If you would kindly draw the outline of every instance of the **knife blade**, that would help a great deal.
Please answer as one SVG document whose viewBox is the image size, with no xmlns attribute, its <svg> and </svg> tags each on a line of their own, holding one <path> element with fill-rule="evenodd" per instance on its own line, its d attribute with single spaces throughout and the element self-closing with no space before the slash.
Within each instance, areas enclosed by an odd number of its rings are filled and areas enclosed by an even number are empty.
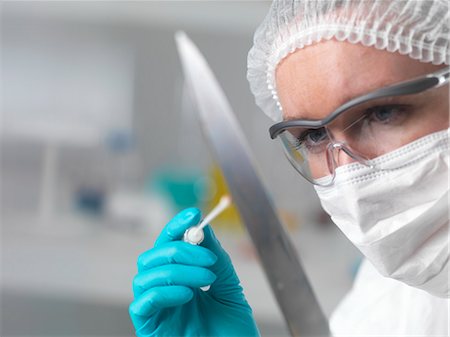
<svg viewBox="0 0 450 337">
<path fill-rule="evenodd" d="M 300 262 L 298 255 L 287 234 L 277 214 L 274 206 L 262 182 L 248 144 L 226 97 L 203 56 L 185 33 L 179 31 L 176 35 L 176 42 L 187 86 L 195 104 L 204 135 L 211 146 L 214 157 L 220 166 L 235 204 L 256 250 L 270 285 L 292 336 L 329 336 L 328 323 L 314 294 L 308 279 Z"/>
</svg>

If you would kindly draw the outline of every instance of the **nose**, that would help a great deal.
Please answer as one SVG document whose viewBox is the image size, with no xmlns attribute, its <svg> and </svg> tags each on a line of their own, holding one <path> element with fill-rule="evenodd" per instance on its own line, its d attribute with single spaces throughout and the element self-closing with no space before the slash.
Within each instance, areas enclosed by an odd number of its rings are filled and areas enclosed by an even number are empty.
<svg viewBox="0 0 450 337">
<path fill-rule="evenodd" d="M 349 150 L 349 146 L 352 142 L 348 134 L 344 131 L 342 125 L 334 125 L 336 122 L 332 126 L 327 126 L 327 131 L 330 141 L 329 147 L 330 147 L 329 151 L 331 151 L 334 164 L 333 162 L 335 168 L 348 164 L 352 163 L 358 160 L 355 156 L 352 151 Z"/>
</svg>

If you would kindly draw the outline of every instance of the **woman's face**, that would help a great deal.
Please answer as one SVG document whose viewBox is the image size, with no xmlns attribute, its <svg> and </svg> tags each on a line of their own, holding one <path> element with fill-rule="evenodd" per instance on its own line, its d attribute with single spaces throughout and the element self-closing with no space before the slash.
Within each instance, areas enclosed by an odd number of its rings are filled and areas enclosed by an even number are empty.
<svg viewBox="0 0 450 337">
<path fill-rule="evenodd" d="M 282 106 L 284 119 L 322 119 L 347 101 L 380 88 L 396 83 L 409 80 L 438 70 L 443 67 L 417 61 L 403 55 L 378 50 L 374 48 L 331 40 L 301 49 L 291 54 L 280 63 L 276 72 L 276 82 L 279 99 Z M 430 133 L 449 128 L 449 108 L 448 85 L 416 95 L 389 99 L 389 104 L 395 104 L 408 106 L 410 110 L 408 120 L 404 121 L 405 128 L 409 132 L 401 132 L 394 138 L 377 145 L 376 150 L 380 153 L 372 153 L 373 157 L 386 153 Z M 337 137 L 340 141 L 345 142 L 346 134 L 338 135 L 343 126 L 335 125 L 329 125 L 329 131 Z M 339 166 L 354 161 L 344 154 L 339 160 Z"/>
</svg>

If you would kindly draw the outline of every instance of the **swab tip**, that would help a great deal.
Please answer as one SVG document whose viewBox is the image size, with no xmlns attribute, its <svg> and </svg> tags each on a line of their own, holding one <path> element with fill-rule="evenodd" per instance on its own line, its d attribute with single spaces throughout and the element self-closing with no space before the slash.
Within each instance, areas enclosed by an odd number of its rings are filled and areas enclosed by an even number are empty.
<svg viewBox="0 0 450 337">
<path fill-rule="evenodd" d="M 219 203 L 224 204 L 227 206 L 231 204 L 232 200 L 231 196 L 229 195 L 223 195 L 220 200 Z"/>
</svg>

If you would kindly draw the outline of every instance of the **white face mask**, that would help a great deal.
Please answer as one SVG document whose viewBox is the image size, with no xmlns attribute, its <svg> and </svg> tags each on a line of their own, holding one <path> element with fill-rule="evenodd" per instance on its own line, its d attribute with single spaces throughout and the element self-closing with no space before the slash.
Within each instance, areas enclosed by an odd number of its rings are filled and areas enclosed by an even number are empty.
<svg viewBox="0 0 450 337">
<path fill-rule="evenodd" d="M 449 161 L 449 129 L 428 135 L 398 149 L 373 160 L 375 165 L 380 162 L 401 163 L 400 167 L 392 170 L 376 171 L 359 163 L 354 163 L 337 168 L 334 185 L 327 187 L 315 186 L 323 207 L 343 233 L 351 240 L 372 263 L 381 274 L 403 282 L 411 286 L 422 289 L 436 296 L 449 298 Z"/>
</svg>

